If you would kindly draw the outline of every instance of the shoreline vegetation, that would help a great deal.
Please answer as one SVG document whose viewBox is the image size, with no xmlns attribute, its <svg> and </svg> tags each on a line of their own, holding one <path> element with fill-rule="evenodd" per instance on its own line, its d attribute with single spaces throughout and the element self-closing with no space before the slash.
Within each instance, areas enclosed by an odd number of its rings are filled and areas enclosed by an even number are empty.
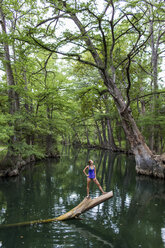
<svg viewBox="0 0 165 248">
<path fill-rule="evenodd" d="M 50 158 L 59 159 L 60 157 L 60 153 L 56 148 L 53 152 L 41 157 L 37 157 L 34 155 L 32 155 L 26 158 L 22 158 L 21 156 L 7 158 L 7 147 L 0 147 L 0 178 L 3 177 L 10 177 L 19 176 L 22 170 L 26 168 L 27 164 L 34 163 L 40 160 L 44 160 Z M 89 145 L 76 144 L 72 145 L 75 148 L 90 149 L 105 150 L 116 153 L 123 153 L 129 156 L 130 155 L 134 155 L 132 151 L 121 148 L 112 149 L 107 146 L 102 147 L 98 145 Z M 165 153 L 164 153 L 160 155 L 154 155 L 154 159 L 159 162 L 164 169 L 165 169 Z"/>
<path fill-rule="evenodd" d="M 57 149 L 53 152 L 47 155 L 47 154 L 41 157 L 37 157 L 34 155 L 32 155 L 26 158 L 22 158 L 22 155 L 9 157 L 7 155 L 7 147 L 1 147 L 0 150 L 0 177 L 10 177 L 17 176 L 21 173 L 22 169 L 26 168 L 26 164 L 27 165 L 30 163 L 34 163 L 39 160 L 50 158 L 60 159 L 60 154 L 58 150 Z M 129 155 L 133 155 L 132 151 L 130 150 L 125 150 L 121 148 L 111 149 L 108 147 L 104 147 L 97 145 L 87 145 L 77 144 L 72 146 L 75 148 L 90 149 L 106 150 L 111 151 L 115 153 L 123 153 Z"/>
<path fill-rule="evenodd" d="M 24 168 L 26 168 L 26 164 L 27 165 L 31 163 L 34 163 L 38 161 L 43 159 L 52 158 L 59 159 L 60 156 L 58 151 L 54 149 L 54 153 L 51 153 L 41 157 L 36 157 L 35 155 L 31 155 L 25 158 L 24 159 L 21 155 L 17 156 L 7 156 L 7 148 L 0 148 L 0 177 L 8 177 L 19 176 L 19 175 Z"/>
<path fill-rule="evenodd" d="M 165 147 L 165 93 L 163 72 L 164 52 L 164 40 L 165 28 L 163 16 L 163 2 L 150 4 L 143 0 L 136 3 L 132 1 L 109 1 L 103 0 L 100 6 L 94 0 L 87 3 L 83 1 L 64 1 L 56 0 L 53 5 L 48 1 L 46 6 L 42 2 L 40 7 L 36 2 L 3 0 L 0 4 L 1 51 L 0 66 L 3 74 L 0 80 L 0 145 L 7 145 L 6 155 L 0 166 L 0 168 L 6 170 L 1 175 L 17 175 L 25 164 L 48 157 L 56 157 L 58 153 L 53 149 L 60 144 L 71 144 L 76 146 L 80 145 L 98 149 L 106 149 L 116 152 L 130 153 L 134 155 L 137 174 L 152 176 L 165 179 L 164 157 Z M 47 19 L 48 9 L 51 16 Z"/>
</svg>

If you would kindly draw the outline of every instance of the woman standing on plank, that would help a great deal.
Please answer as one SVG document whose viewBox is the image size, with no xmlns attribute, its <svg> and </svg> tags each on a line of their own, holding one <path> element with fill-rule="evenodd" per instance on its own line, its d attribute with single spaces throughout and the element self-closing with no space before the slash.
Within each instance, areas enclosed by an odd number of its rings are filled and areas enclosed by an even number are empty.
<svg viewBox="0 0 165 248">
<path fill-rule="evenodd" d="M 84 173 L 87 177 L 87 198 L 89 198 L 89 185 L 92 180 L 94 181 L 94 182 L 98 187 L 103 194 L 105 194 L 105 193 L 100 184 L 96 178 L 96 169 L 95 165 L 94 165 L 92 160 L 90 160 L 89 159 L 88 164 L 84 169 L 83 171 Z M 88 169 L 88 174 L 86 173 L 86 169 Z"/>
</svg>

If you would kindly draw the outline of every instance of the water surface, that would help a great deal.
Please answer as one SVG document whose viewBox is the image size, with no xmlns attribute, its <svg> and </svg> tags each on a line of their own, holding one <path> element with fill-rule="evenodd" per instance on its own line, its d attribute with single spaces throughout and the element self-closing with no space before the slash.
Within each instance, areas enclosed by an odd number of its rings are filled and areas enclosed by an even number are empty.
<svg viewBox="0 0 165 248">
<path fill-rule="evenodd" d="M 134 157 L 121 154 L 116 154 L 106 151 L 74 149 L 67 147 L 62 151 L 62 158 L 58 161 L 52 159 L 38 162 L 34 165 L 30 165 L 19 177 L 13 178 L 6 180 L 0 180 L 0 225 L 42 219 L 54 218 L 68 211 L 80 203 L 86 195 L 86 179 L 82 171 L 89 159 L 94 160 L 97 170 L 97 177 L 105 191 L 113 190 L 114 197 L 90 210 L 82 215 L 82 220 L 73 220 L 62 222 L 56 222 L 8 228 L 0 228 L 0 247 L 9 248 L 17 248 L 22 247 L 33 248 L 48 247 L 46 248 L 63 247 L 95 247 L 134 248 L 139 247 L 148 248 L 165 247 L 165 183 L 163 180 L 150 178 L 136 175 Z M 90 194 L 92 198 L 99 196 L 100 192 L 95 184 L 91 183 Z"/>
</svg>

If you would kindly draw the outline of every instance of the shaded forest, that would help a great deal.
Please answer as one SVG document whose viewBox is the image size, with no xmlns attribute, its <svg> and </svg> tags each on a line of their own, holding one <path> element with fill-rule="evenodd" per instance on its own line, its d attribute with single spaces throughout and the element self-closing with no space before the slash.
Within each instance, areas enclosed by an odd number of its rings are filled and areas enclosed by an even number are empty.
<svg viewBox="0 0 165 248">
<path fill-rule="evenodd" d="M 136 172 L 143 174 L 152 175 L 164 178 L 164 161 L 161 156 L 155 155 L 165 153 L 165 92 L 163 72 L 165 31 L 164 4 L 162 0 L 138 1 L 96 1 L 70 0 L 66 1 L 52 0 L 37 1 L 33 0 L 13 1 L 0 0 L 0 24 L 1 28 L 0 57 L 0 82 L 0 127 L 1 162 L 0 166 L 3 176 L 12 173 L 17 173 L 22 166 L 29 162 L 48 157 L 58 157 L 58 144 L 107 149 L 135 154 Z"/>
</svg>

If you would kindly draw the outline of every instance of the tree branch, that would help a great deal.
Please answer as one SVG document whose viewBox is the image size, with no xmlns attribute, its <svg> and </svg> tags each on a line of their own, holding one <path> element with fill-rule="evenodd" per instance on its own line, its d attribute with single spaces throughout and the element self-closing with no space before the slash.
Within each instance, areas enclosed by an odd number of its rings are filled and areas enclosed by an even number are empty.
<svg viewBox="0 0 165 248">
<path fill-rule="evenodd" d="M 165 91 L 161 91 L 159 92 L 153 92 L 146 94 L 142 96 L 139 96 L 130 100 L 130 102 L 135 101 L 141 98 L 145 98 L 145 97 L 154 95 L 159 94 L 165 94 Z"/>
<path fill-rule="evenodd" d="M 62 17 L 64 17 L 65 14 L 60 14 L 62 15 L 59 15 L 49 18 L 46 19 L 37 24 L 35 27 L 36 28 L 44 24 L 49 21 L 56 20 Z"/>
<path fill-rule="evenodd" d="M 113 63 L 113 52 L 115 44 L 115 40 L 114 29 L 114 23 L 113 25 L 114 19 L 114 11 L 115 11 L 114 7 L 113 0 L 111 0 L 112 10 L 112 14 L 110 22 L 111 29 L 112 39 L 112 44 L 110 50 L 110 55 L 112 65 Z"/>
<path fill-rule="evenodd" d="M 90 11 L 88 7 L 87 11 L 94 16 L 97 20 L 99 24 L 99 29 L 101 33 L 102 37 L 103 44 L 104 50 L 104 55 L 105 59 L 104 57 L 105 68 L 107 68 L 107 59 L 108 55 L 107 52 L 107 48 L 106 37 L 101 24 L 102 23 L 102 19 L 104 16 L 110 5 L 111 1 L 109 1 L 106 7 L 105 8 L 105 9 L 101 15 L 102 16 L 98 16 L 96 15 L 91 11 Z"/>
<path fill-rule="evenodd" d="M 125 107 L 121 112 L 121 114 L 125 112 L 128 108 L 130 104 L 130 98 L 129 93 L 131 86 L 130 73 L 129 69 L 130 71 L 131 59 L 129 54 L 128 56 L 128 64 L 126 68 L 126 72 L 128 84 L 126 91 L 127 99 L 127 103 Z"/>
<path fill-rule="evenodd" d="M 144 46 L 148 41 L 151 35 L 150 33 L 145 41 L 143 41 L 135 50 L 135 46 L 133 47 L 134 49 L 132 49 L 129 53 L 129 55 L 131 59 L 139 52 L 140 48 Z M 128 60 L 128 54 L 127 57 L 120 62 L 116 67 L 116 69 L 120 66 L 126 61 Z"/>
</svg>

